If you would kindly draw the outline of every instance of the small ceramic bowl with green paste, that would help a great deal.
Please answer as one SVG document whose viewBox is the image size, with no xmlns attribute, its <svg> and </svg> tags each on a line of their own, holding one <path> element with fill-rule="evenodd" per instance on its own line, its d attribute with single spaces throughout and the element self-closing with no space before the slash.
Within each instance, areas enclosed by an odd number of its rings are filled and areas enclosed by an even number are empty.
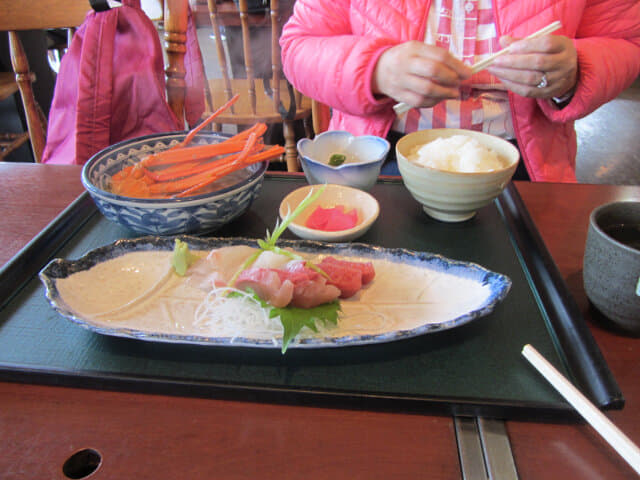
<svg viewBox="0 0 640 480">
<path fill-rule="evenodd" d="M 297 145 L 301 165 L 309 184 L 333 184 L 349 186 L 363 190 L 369 190 L 375 184 L 390 148 L 390 144 L 386 139 L 371 135 L 355 136 L 347 131 L 326 131 L 318 135 L 312 140 L 304 138 L 299 141 Z"/>
</svg>

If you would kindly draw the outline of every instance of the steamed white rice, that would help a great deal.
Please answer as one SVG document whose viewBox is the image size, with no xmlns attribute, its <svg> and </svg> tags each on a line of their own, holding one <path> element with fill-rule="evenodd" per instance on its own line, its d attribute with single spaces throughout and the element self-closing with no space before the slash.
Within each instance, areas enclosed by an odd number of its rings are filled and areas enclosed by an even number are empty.
<svg viewBox="0 0 640 480">
<path fill-rule="evenodd" d="M 475 138 L 464 135 L 454 135 L 447 138 L 439 138 L 428 143 L 414 147 L 408 156 L 408 160 L 416 164 L 441 170 L 460 172 L 483 172 L 503 169 L 506 165 L 496 152 L 484 146 Z"/>
</svg>

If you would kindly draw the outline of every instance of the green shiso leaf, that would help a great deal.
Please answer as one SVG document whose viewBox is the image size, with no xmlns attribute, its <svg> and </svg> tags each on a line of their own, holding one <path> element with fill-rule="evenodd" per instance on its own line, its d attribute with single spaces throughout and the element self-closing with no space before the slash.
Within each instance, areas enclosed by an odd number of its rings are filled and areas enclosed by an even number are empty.
<svg viewBox="0 0 640 480">
<path fill-rule="evenodd" d="M 190 251 L 187 243 L 182 241 L 179 239 L 175 239 L 174 248 L 172 258 L 172 265 L 176 273 L 181 276 L 184 276 L 187 270 L 199 257 Z"/>
<path fill-rule="evenodd" d="M 279 316 L 284 329 L 282 344 L 282 353 L 285 353 L 289 344 L 298 334 L 304 326 L 309 327 L 312 331 L 317 332 L 316 322 L 320 321 L 326 323 L 337 325 L 340 304 L 337 300 L 308 309 L 295 307 L 276 308 L 272 308 L 269 314 L 271 318 Z"/>
<path fill-rule="evenodd" d="M 317 322 L 322 322 L 327 324 L 337 325 L 339 313 L 341 309 L 339 300 L 337 300 L 310 308 L 302 308 L 289 306 L 281 308 L 274 307 L 257 296 L 253 290 L 247 288 L 247 292 L 251 294 L 255 300 L 259 302 L 262 307 L 268 310 L 270 318 L 274 318 L 279 317 L 284 329 L 283 334 L 281 353 L 285 353 L 290 343 L 300 332 L 305 326 L 316 332 L 318 331 Z M 241 294 L 231 292 L 230 296 L 236 296 Z"/>
</svg>

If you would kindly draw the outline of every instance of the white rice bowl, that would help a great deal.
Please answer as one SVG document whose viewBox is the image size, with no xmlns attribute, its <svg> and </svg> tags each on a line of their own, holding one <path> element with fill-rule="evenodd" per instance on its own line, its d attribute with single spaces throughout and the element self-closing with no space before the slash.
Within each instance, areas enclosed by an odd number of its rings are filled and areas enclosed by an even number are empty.
<svg viewBox="0 0 640 480">
<path fill-rule="evenodd" d="M 427 214 L 440 221 L 453 222 L 465 221 L 473 217 L 478 209 L 488 204 L 500 194 L 515 172 L 520 157 L 518 149 L 507 140 L 482 132 L 458 129 L 430 129 L 410 133 L 401 138 L 396 145 L 396 154 L 399 170 L 405 185 L 413 197 L 420 203 Z M 423 165 L 415 160 L 416 153 L 421 160 L 438 164 L 438 166 Z M 495 165 L 496 156 L 500 164 Z"/>
<path fill-rule="evenodd" d="M 414 147 L 409 155 L 408 160 L 421 166 L 456 172 L 485 172 L 505 169 L 506 164 L 495 151 L 483 145 L 475 138 L 465 135 L 454 135 L 447 138 L 438 138 L 425 144 Z"/>
</svg>

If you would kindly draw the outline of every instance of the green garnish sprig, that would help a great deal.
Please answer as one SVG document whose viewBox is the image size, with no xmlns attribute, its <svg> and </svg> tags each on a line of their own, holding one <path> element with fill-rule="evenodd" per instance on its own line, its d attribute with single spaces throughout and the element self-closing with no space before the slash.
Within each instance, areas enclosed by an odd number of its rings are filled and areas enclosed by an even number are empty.
<svg viewBox="0 0 640 480">
<path fill-rule="evenodd" d="M 282 254 L 294 260 L 303 260 L 303 257 L 290 251 L 282 249 L 276 245 L 278 239 L 286 230 L 290 223 L 309 207 L 313 202 L 319 198 L 326 188 L 326 183 L 317 189 L 311 189 L 309 193 L 298 205 L 292 212 L 288 212 L 280 223 L 280 218 L 276 222 L 275 227 L 272 234 L 268 229 L 264 240 L 260 239 L 257 241 L 259 249 L 246 260 L 230 280 L 229 285 L 233 286 L 241 273 L 252 265 L 263 251 L 271 251 L 277 254 Z M 311 262 L 307 262 L 307 266 L 315 271 L 328 278 L 327 274 Z"/>
</svg>

